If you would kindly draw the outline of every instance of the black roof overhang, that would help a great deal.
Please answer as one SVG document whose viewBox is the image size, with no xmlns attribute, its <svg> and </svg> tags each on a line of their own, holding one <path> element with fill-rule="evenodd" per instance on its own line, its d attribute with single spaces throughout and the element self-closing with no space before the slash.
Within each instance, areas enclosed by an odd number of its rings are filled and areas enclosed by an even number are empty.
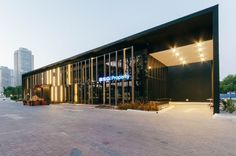
<svg viewBox="0 0 236 156">
<path fill-rule="evenodd" d="M 128 37 L 122 39 L 100 47 L 93 49 L 66 59 L 49 65 L 30 72 L 23 75 L 23 77 L 26 76 L 42 72 L 46 70 L 67 64 L 71 62 L 74 62 L 96 56 L 130 46 L 134 46 L 136 48 L 147 48 L 150 50 L 156 51 L 165 50 L 175 45 L 180 46 L 192 43 L 197 40 L 205 40 L 212 39 L 213 22 L 213 17 L 212 13 L 215 11 L 218 11 L 218 5 L 211 7 L 195 13 L 189 15 L 175 20 L 161 25 L 147 30 Z"/>
</svg>

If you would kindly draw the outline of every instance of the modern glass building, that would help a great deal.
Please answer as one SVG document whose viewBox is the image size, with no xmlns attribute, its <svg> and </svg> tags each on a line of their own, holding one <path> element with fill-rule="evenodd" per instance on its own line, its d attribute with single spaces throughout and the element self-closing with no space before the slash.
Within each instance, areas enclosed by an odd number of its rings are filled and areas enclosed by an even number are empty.
<svg viewBox="0 0 236 156">
<path fill-rule="evenodd" d="M 17 86 L 21 86 L 22 84 L 22 74 L 26 73 L 33 70 L 34 68 L 34 56 L 33 56 L 31 51 L 25 48 L 20 48 L 14 52 L 14 85 Z"/>
<path fill-rule="evenodd" d="M 122 103 L 134 103 L 138 101 L 158 101 L 164 99 L 168 99 L 172 101 L 181 101 L 204 102 L 208 99 L 213 99 L 214 103 L 214 113 L 219 113 L 219 70 L 218 27 L 218 5 L 213 7 L 200 11 L 170 22 L 114 42 L 55 63 L 25 74 L 22 79 L 24 97 L 32 97 L 35 93 L 35 87 L 40 86 L 43 92 L 49 96 L 52 103 L 65 103 L 63 102 L 90 104 L 109 104 L 114 105 Z"/>
</svg>

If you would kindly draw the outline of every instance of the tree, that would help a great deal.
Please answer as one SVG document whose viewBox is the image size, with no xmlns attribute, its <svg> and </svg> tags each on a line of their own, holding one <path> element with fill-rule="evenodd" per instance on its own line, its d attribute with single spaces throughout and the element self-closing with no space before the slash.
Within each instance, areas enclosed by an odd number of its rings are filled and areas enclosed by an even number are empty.
<svg viewBox="0 0 236 156">
<path fill-rule="evenodd" d="M 4 86 L 4 94 L 7 98 L 8 97 L 15 95 L 15 88 L 13 87 L 9 87 L 5 88 Z"/>
<path fill-rule="evenodd" d="M 236 75 L 229 75 L 223 79 L 224 80 L 220 82 L 220 93 L 235 92 L 236 90 Z"/>
<path fill-rule="evenodd" d="M 18 87 L 9 87 L 5 88 L 4 86 L 4 95 L 7 97 L 14 97 L 14 99 L 19 99 L 21 97 L 22 93 L 22 87 L 20 86 L 16 86 Z"/>
</svg>

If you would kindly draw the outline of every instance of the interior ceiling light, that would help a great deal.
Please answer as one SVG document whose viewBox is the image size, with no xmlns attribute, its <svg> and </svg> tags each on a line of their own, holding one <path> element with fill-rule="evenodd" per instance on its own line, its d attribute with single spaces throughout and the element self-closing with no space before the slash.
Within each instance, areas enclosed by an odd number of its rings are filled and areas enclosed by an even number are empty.
<svg viewBox="0 0 236 156">
<path fill-rule="evenodd" d="M 200 51 L 201 53 L 202 49 L 201 46 L 200 48 L 199 46 L 198 51 Z"/>
<path fill-rule="evenodd" d="M 151 66 L 149 66 L 148 69 L 151 69 Z"/>
<path fill-rule="evenodd" d="M 176 48 L 172 48 L 172 52 L 175 53 L 176 52 Z"/>
<path fill-rule="evenodd" d="M 204 53 L 203 55 L 201 52 L 200 57 L 204 57 Z"/>
<path fill-rule="evenodd" d="M 198 42 L 197 45 L 199 47 L 203 46 L 202 45 L 202 42 Z"/>
<path fill-rule="evenodd" d="M 178 60 L 183 61 L 183 57 L 182 57 Z"/>
<path fill-rule="evenodd" d="M 177 53 L 175 53 L 176 56 L 180 56 L 179 55 L 178 51 Z"/>
<path fill-rule="evenodd" d="M 204 60 L 205 62 L 205 58 L 201 58 L 202 63 Z"/>
<path fill-rule="evenodd" d="M 183 64 L 187 64 L 186 63 L 185 59 L 184 61 L 182 61 Z"/>
</svg>

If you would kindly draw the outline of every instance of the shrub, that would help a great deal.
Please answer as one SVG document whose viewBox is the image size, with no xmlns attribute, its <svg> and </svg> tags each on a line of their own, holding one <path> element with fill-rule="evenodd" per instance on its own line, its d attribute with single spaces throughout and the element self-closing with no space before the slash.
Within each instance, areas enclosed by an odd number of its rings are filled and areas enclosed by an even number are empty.
<svg viewBox="0 0 236 156">
<path fill-rule="evenodd" d="M 223 107 L 223 111 L 226 111 L 227 105 L 227 101 L 226 100 L 222 100 Z"/>
<path fill-rule="evenodd" d="M 235 111 L 235 106 L 232 100 L 231 99 L 224 101 L 225 100 L 222 101 L 223 105 L 223 110 L 227 112 L 232 113 Z"/>
<path fill-rule="evenodd" d="M 160 105 L 152 103 L 153 104 L 148 103 L 146 104 L 142 103 L 138 103 L 132 104 L 128 103 L 126 104 L 122 104 L 118 105 L 118 109 L 124 110 L 131 109 L 141 110 L 148 111 L 159 111 L 160 109 Z"/>
<path fill-rule="evenodd" d="M 11 99 L 12 100 L 16 101 L 18 98 L 17 96 L 12 96 Z"/>
</svg>

